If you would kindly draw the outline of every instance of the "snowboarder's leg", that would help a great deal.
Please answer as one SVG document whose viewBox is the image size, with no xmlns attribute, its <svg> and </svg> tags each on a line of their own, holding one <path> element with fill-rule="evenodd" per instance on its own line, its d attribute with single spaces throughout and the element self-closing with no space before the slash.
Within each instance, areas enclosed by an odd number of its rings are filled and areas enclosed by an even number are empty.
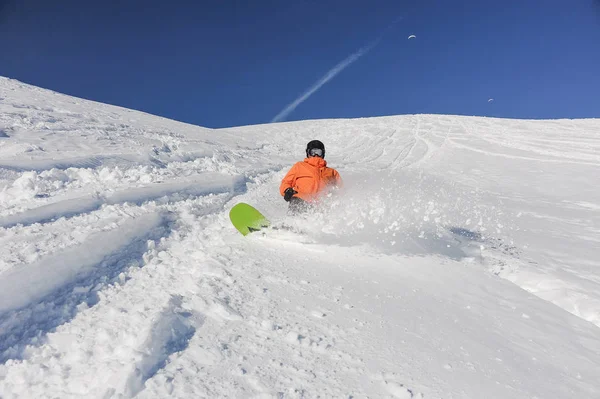
<svg viewBox="0 0 600 399">
<path fill-rule="evenodd" d="M 309 204 L 305 201 L 301 199 L 293 196 L 289 202 L 289 208 L 288 213 L 292 215 L 297 215 L 308 211 L 309 207 Z"/>
</svg>

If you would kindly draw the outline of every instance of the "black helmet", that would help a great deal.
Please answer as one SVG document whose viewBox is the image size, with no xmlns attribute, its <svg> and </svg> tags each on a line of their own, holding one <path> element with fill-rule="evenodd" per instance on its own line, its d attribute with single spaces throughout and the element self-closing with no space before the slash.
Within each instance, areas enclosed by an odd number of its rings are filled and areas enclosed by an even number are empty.
<svg viewBox="0 0 600 399">
<path fill-rule="evenodd" d="M 321 141 L 317 140 L 312 140 L 307 144 L 306 151 L 306 155 L 307 157 L 311 157 L 310 150 L 313 149 L 320 149 L 322 150 L 322 154 L 321 158 L 325 158 L 325 149 L 324 145 Z"/>
</svg>

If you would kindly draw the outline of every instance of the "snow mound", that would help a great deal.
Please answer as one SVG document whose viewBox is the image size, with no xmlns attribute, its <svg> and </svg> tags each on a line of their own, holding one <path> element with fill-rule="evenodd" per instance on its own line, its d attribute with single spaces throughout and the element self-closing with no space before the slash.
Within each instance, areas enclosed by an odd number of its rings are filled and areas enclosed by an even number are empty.
<svg viewBox="0 0 600 399">
<path fill-rule="evenodd" d="M 320 120 L 211 130 L 117 107 L 86 101 L 0 77 L 0 397 L 73 398 L 241 397 L 288 398 L 324 397 L 467 398 L 600 398 L 600 193 L 596 181 L 600 171 L 600 120 L 527 121 L 435 115 L 413 115 L 347 120 Z M 341 173 L 345 186 L 326 195 L 313 213 L 297 217 L 288 216 L 277 187 L 288 168 L 303 157 L 305 142 L 320 138 L 327 146 L 327 161 Z M 228 210 L 239 201 L 253 204 L 272 220 L 274 227 L 243 238 L 228 222 Z"/>
</svg>

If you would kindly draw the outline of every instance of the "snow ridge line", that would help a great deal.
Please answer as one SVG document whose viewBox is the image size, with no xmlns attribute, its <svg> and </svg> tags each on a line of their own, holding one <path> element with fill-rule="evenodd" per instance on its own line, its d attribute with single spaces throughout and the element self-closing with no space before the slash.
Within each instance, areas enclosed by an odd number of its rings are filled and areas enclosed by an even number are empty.
<svg viewBox="0 0 600 399">
<path fill-rule="evenodd" d="M 71 168 L 77 168 L 94 169 L 102 167 L 127 167 L 143 165 L 151 165 L 161 168 L 165 168 L 169 162 L 192 162 L 201 158 L 207 157 L 209 153 L 205 151 L 188 152 L 180 154 L 175 154 L 169 153 L 165 154 L 156 149 L 151 153 L 146 154 L 140 153 L 122 153 L 84 156 L 80 157 L 62 157 L 59 159 L 49 159 L 45 158 L 33 159 L 13 159 L 3 160 L 0 164 L 0 168 L 17 172 L 25 172 L 30 171 L 41 172 L 53 169 L 65 170 Z M 0 138 L 5 138 L 10 137 L 0 128 Z"/>
<path fill-rule="evenodd" d="M 113 205 L 127 202 L 140 205 L 144 202 L 167 196 L 169 200 L 176 200 L 175 196 L 184 197 L 226 193 L 230 192 L 234 195 L 245 191 L 245 178 L 241 176 L 233 176 L 214 173 L 206 173 L 195 178 L 169 183 L 158 183 L 136 188 L 122 190 L 106 196 L 89 195 L 77 198 L 70 198 L 29 210 L 21 213 L 0 218 L 0 227 L 8 228 L 21 224 L 25 226 L 37 223 L 44 223 L 63 217 L 71 217 L 79 214 L 91 212 L 99 208 L 103 205 Z"/>
<path fill-rule="evenodd" d="M 23 350 L 33 337 L 39 337 L 73 318 L 80 307 L 93 306 L 97 301 L 97 291 L 118 277 L 125 278 L 122 274 L 129 267 L 143 262 L 143 254 L 148 250 L 148 240 L 154 241 L 168 235 L 171 231 L 169 219 L 166 215 L 157 212 L 142 215 L 127 221 L 117 228 L 112 230 L 95 234 L 82 244 L 59 253 L 50 255 L 40 261 L 19 267 L 2 274 L 0 281 L 0 362 L 5 363 L 8 359 L 20 357 Z"/>
<path fill-rule="evenodd" d="M 17 172 L 33 171 L 40 172 L 53 169 L 64 170 L 70 168 L 97 168 L 102 166 L 121 165 L 134 165 L 148 163 L 163 166 L 161 162 L 149 156 L 145 156 L 138 154 L 116 154 L 114 155 L 97 155 L 93 156 L 55 159 L 27 159 L 29 160 L 18 159 L 6 160 L 0 163 L 0 168 L 11 170 Z"/>
</svg>

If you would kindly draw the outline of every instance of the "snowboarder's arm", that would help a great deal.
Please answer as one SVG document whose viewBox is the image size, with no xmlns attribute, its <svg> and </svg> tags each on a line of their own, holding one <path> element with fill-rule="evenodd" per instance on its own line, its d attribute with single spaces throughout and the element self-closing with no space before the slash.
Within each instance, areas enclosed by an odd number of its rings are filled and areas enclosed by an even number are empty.
<svg viewBox="0 0 600 399">
<path fill-rule="evenodd" d="M 340 187 L 342 187 L 343 183 L 340 175 L 337 171 L 337 170 L 334 169 L 333 171 L 334 181 L 335 186 Z"/>
<path fill-rule="evenodd" d="M 280 187 L 280 193 L 283 197 L 285 194 L 285 190 L 288 188 L 293 188 L 296 178 L 296 165 L 294 165 L 288 172 L 286 175 L 282 180 Z"/>
</svg>

